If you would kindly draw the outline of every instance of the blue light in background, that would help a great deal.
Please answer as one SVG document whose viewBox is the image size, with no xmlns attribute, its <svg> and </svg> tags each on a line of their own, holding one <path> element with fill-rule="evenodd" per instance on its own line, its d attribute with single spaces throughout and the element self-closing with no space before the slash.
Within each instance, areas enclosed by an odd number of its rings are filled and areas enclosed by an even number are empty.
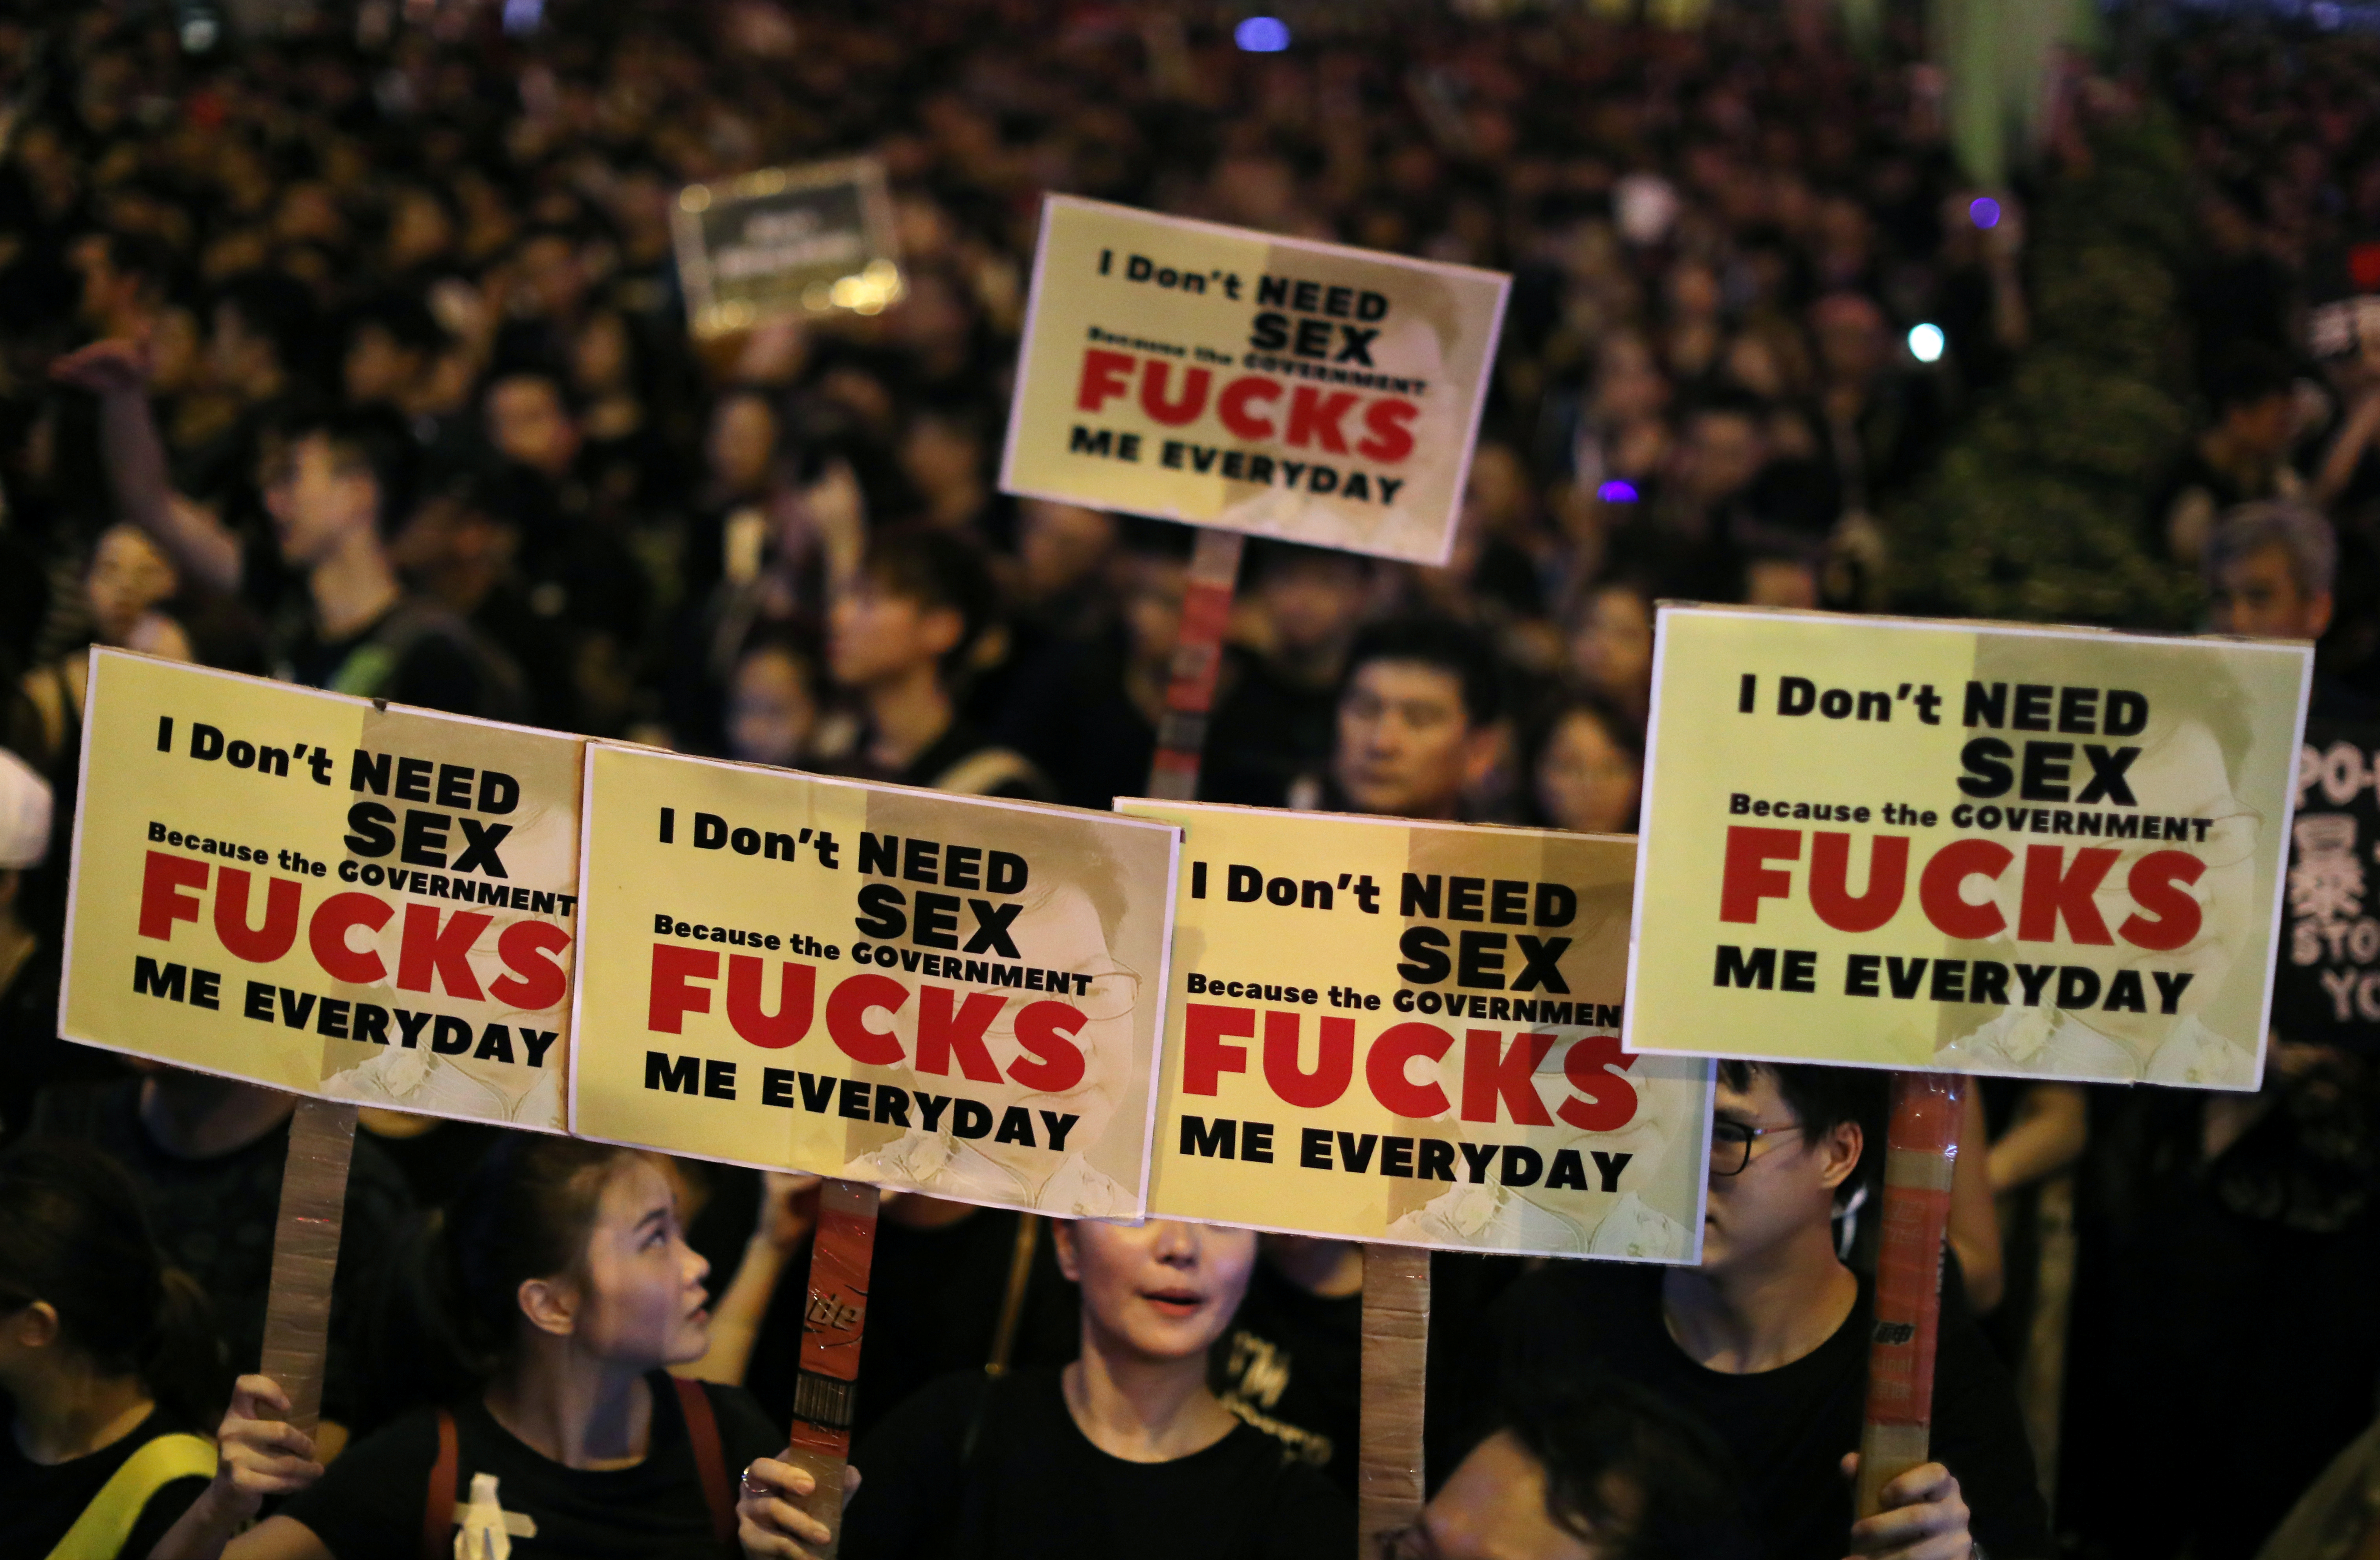
<svg viewBox="0 0 2380 1560">
<path fill-rule="evenodd" d="M 1915 325 L 1907 333 L 1907 345 L 1912 355 L 1918 362 L 1929 364 L 1936 362 L 1943 356 L 1947 344 L 1946 334 L 1938 325 L 1928 322 Z"/>
<path fill-rule="evenodd" d="M 1637 489 L 1627 481 L 1615 478 L 1604 482 L 1597 488 L 1597 496 L 1602 502 L 1608 503 L 1633 503 L 1638 502 L 1640 496 Z"/>
<path fill-rule="evenodd" d="M 1989 197 L 1978 197 L 1970 205 L 1970 218 L 1976 228 L 1987 230 L 1996 226 L 2001 218 L 2001 208 L 1996 200 Z"/>
<path fill-rule="evenodd" d="M 1241 51 L 1256 53 L 1283 52 L 1290 47 L 1291 36 L 1287 25 L 1277 18 L 1259 16 L 1245 19 L 1235 28 L 1234 40 Z"/>
</svg>

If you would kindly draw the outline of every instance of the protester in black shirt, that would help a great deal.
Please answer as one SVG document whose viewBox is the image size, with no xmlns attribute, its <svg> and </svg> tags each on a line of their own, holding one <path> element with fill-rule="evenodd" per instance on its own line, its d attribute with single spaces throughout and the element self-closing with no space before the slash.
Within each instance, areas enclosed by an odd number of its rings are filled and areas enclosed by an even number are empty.
<svg viewBox="0 0 2380 1560">
<path fill-rule="evenodd" d="M 861 1445 L 854 1460 L 867 1478 L 846 1509 L 844 1559 L 1101 1560 L 1126 1554 L 1149 1560 L 1269 1560 L 1346 1553 L 1353 1519 L 1346 1502 L 1278 1442 L 1235 1419 L 1206 1386 L 1206 1354 L 1242 1299 L 1256 1255 L 1256 1236 L 1245 1230 L 1157 1220 L 1132 1227 L 1086 1221 L 1055 1226 L 1061 1265 L 1082 1287 L 1081 1358 L 1062 1371 L 1028 1370 L 994 1381 L 978 1372 L 953 1376 L 920 1394 Z"/>
<path fill-rule="evenodd" d="M 828 1530 L 782 1501 L 753 1493 L 756 1477 L 795 1498 L 811 1491 L 808 1476 L 766 1457 L 783 1438 L 739 1390 L 676 1381 L 664 1368 L 702 1355 L 709 1325 L 701 1284 L 708 1264 L 685 1243 L 670 1183 L 650 1155 L 567 1139 L 513 1136 L 486 1159 L 450 1213 L 423 1288 L 443 1306 L 448 1368 L 464 1385 L 450 1409 L 417 1411 L 361 1442 L 324 1471 L 308 1437 L 279 1419 L 287 1399 L 270 1378 L 245 1375 L 219 1433 L 224 1458 L 213 1482 L 174 1535 L 175 1554 L 256 1560 L 393 1560 L 446 1547 L 455 1524 L 473 1554 L 483 1553 L 483 1523 L 503 1525 L 517 1560 L 566 1555 L 575 1560 L 712 1560 L 735 1536 L 748 1554 L 796 1555 Z M 273 1517 L 224 1544 L 271 1494 L 289 1495 Z M 738 1468 L 748 1469 L 740 1503 L 730 1485 Z M 455 1503 L 453 1520 L 435 1503 Z"/>
<path fill-rule="evenodd" d="M 1302 1460 L 1321 1469 L 1351 1498 L 1356 1491 L 1355 1456 L 1360 1399 L 1363 1251 L 1355 1242 L 1282 1235 L 1266 1235 L 1245 1299 L 1215 1351 L 1209 1378 L 1223 1404 L 1248 1422 L 1283 1441 Z"/>
<path fill-rule="evenodd" d="M 208 1327 L 205 1298 L 188 1276 L 164 1267 L 134 1190 L 119 1169 L 91 1150 L 28 1149 L 0 1166 L 0 1391 L 12 1417 L 11 1433 L 0 1437 L 0 1554 L 28 1556 L 146 1556 L 207 1485 L 216 1462 L 211 1441 L 191 1432 L 220 1403 L 219 1351 Z"/>
<path fill-rule="evenodd" d="M 2000 1560 L 2031 1560 L 2050 1554 L 2046 1519 L 2010 1383 L 1951 1283 L 1945 1286 L 1933 1403 L 1933 1461 L 1887 1485 L 1884 1512 L 1854 1526 L 1850 1467 L 1861 1434 L 1874 1288 L 1837 1258 L 1829 1220 L 1837 1200 L 1858 1178 L 1869 1142 L 1881 1139 L 1881 1077 L 1842 1070 L 1722 1062 L 1716 1103 L 1712 1169 L 1700 1267 L 1664 1269 L 1556 1264 L 1518 1282 L 1496 1306 L 1479 1380 L 1511 1389 L 1526 1381 L 1581 1377 L 1598 1370 L 1642 1385 L 1707 1426 L 1732 1452 L 1747 1513 L 1769 1560 L 1839 1560 L 1847 1549 L 1911 1560 L 1964 1560 L 1974 1542 Z"/>
</svg>

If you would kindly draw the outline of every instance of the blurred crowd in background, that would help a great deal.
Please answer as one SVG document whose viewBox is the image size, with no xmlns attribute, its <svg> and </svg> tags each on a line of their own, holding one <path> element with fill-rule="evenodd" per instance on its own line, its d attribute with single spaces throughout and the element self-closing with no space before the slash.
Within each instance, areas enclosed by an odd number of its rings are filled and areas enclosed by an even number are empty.
<svg viewBox="0 0 2380 1560">
<path fill-rule="evenodd" d="M 1945 87 L 1904 7 L 1858 53 L 1808 7 L 1724 6 L 1693 30 L 1536 10 L 1488 23 L 1415 6 L 1340 13 L 1280 54 L 1237 48 L 1227 18 L 1027 0 L 661 6 L 362 0 L 273 38 L 193 37 L 190 7 L 23 3 L 0 20 L 0 735 L 55 791 L 55 840 L 70 829 L 87 645 L 98 643 L 684 751 L 1101 807 L 1144 790 L 1188 574 L 1184 526 L 1002 495 L 994 485 L 1042 195 L 1053 191 L 1512 272 L 1514 285 L 1452 557 L 1436 569 L 1258 542 L 1243 573 L 1200 795 L 1250 804 L 1410 811 L 1392 754 L 1366 766 L 1342 753 L 1341 687 L 1359 635 L 1392 620 L 1453 623 L 1492 653 L 1497 689 L 1461 762 L 1460 817 L 1633 831 L 1658 599 L 1888 609 L 1915 529 L 1899 520 L 2044 347 L 2033 215 L 2091 169 L 2103 127 L 2171 126 L 2190 237 L 2167 323 L 2163 382 L 2189 419 L 2122 482 L 2132 556 L 2205 626 L 2319 637 L 2327 707 L 2368 714 L 2380 672 L 2380 345 L 2313 347 L 2312 313 L 2379 280 L 2380 57 L 2369 39 L 2214 22 L 2148 36 L 2131 71 L 2069 74 L 2038 171 L 1988 191 L 1961 176 L 1946 130 Z M 2087 1553 L 2243 1556 L 2372 1415 L 2380 1370 L 2372 1078 L 2354 1058 L 2305 1052 L 2252 1100 L 1993 1087 L 1995 1181 L 2009 1203 L 2001 1338 L 2019 1371 L 2039 1349 L 2043 1232 L 2057 1250 L 2060 1354 L 2034 1427 L 2064 1531 Z M 907 289 L 890 308 L 691 340 L 670 232 L 682 186 L 864 150 L 889 170 Z M 114 1062 L 51 1046 L 66 852 L 0 873 L 0 1133 L 12 1136 L 76 1089 L 116 1089 Z M 358 1164 L 389 1227 L 452 1191 L 455 1156 L 392 1133 Z M 761 1193 L 698 1166 L 686 1172 L 739 1240 Z M 2287 519 L 2223 544 L 2240 506 L 2277 502 Z M 2127 1510 L 2147 1490 L 2171 1498 L 2146 1538 Z M 269 1204 L 230 1222 L 261 1240 Z"/>
</svg>

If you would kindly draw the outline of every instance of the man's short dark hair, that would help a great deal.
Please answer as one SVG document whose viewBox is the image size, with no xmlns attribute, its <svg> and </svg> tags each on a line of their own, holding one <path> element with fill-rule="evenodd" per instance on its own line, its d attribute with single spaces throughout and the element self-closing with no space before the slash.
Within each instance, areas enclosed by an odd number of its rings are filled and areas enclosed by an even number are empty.
<svg viewBox="0 0 2380 1560">
<path fill-rule="evenodd" d="M 1710 1431 L 1635 1384 L 1601 1375 L 1591 1380 L 1526 1383 L 1500 1404 L 1492 1431 L 1508 1432 L 1544 1469 L 1546 1514 L 1557 1526 L 1616 1560 L 1750 1560 L 1749 1533 L 1740 1515 L 1739 1481 L 1726 1449 Z"/>
<path fill-rule="evenodd" d="M 285 450 L 305 440 L 319 437 L 328 442 L 338 459 L 368 467 L 374 480 L 378 494 L 376 515 L 380 535 L 389 537 L 411 515 L 418 495 L 421 463 L 419 447 L 399 417 L 382 408 L 347 408 L 312 403 L 276 419 L 270 431 Z"/>
<path fill-rule="evenodd" d="M 283 373 L 309 379 L 319 354 L 321 316 L 310 289 L 295 278 L 275 271 L 248 271 L 225 283 L 217 296 L 217 305 L 232 308 L 245 331 L 271 341 Z"/>
<path fill-rule="evenodd" d="M 992 623 L 997 599 L 993 577 L 979 548 L 960 535 L 934 526 L 915 524 L 892 526 L 877 533 L 868 543 L 861 571 L 878 588 L 930 611 L 946 610 L 959 613 L 963 625 L 960 639 L 941 659 L 945 679 L 965 664 L 977 643 Z"/>
<path fill-rule="evenodd" d="M 427 353 L 436 353 L 445 343 L 447 337 L 423 299 L 414 293 L 388 289 L 367 297 L 358 303 L 349 314 L 347 338 L 350 343 L 365 328 L 377 328 L 386 333 L 402 348 Z"/>
<path fill-rule="evenodd" d="M 1718 1082 L 1733 1091 L 1749 1092 L 1760 1072 L 1774 1078 L 1779 1094 L 1808 1141 L 1821 1139 L 1845 1121 L 1861 1127 L 1864 1147 L 1857 1167 L 1838 1191 L 1838 1202 L 1847 1199 L 1855 1188 L 1879 1179 L 1888 1111 L 1889 1074 L 1876 1070 L 1723 1058 L 1718 1064 Z"/>
<path fill-rule="evenodd" d="M 2289 393 L 2294 382 L 2290 364 L 2277 352 L 2258 343 L 2243 342 L 2228 346 L 2208 368 L 2205 388 L 2210 409 L 2218 419 L 2231 407 L 2254 405 Z"/>
<path fill-rule="evenodd" d="M 1370 624 L 1356 635 L 1338 693 L 1342 702 L 1362 669 L 1376 662 L 1411 662 L 1450 674 L 1459 681 L 1467 724 L 1475 729 L 1495 720 L 1502 706 L 1501 670 L 1494 651 L 1481 635 L 1457 621 L 1435 617 L 1408 617 Z"/>
</svg>

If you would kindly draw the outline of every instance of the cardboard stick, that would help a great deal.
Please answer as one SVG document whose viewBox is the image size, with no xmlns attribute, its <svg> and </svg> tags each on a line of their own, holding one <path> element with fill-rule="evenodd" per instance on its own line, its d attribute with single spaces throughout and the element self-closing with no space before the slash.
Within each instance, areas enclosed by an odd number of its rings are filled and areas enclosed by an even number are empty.
<svg viewBox="0 0 2380 1560">
<path fill-rule="evenodd" d="M 1957 1074 L 1901 1072 L 1893 1077 L 1867 1393 L 1855 1512 L 1862 1518 L 1881 1510 L 1880 1492 L 1893 1478 L 1928 1460 L 1940 1279 L 1965 1080 Z"/>
<path fill-rule="evenodd" d="M 813 1551 L 822 1560 L 832 1560 L 839 1548 L 844 1469 L 849 1453 L 880 1193 L 873 1184 L 829 1178 L 821 1188 L 818 1227 L 814 1237 L 790 1441 L 790 1461 L 810 1473 L 817 1484 L 802 1508 L 830 1527 L 832 1537 Z"/>
<path fill-rule="evenodd" d="M 1381 1554 L 1381 1537 L 1408 1528 L 1419 1518 L 1424 1494 L 1423 1434 L 1430 1291 L 1430 1252 L 1426 1249 L 1374 1243 L 1365 1246 L 1358 1464 L 1358 1530 L 1360 1556 Z"/>
<path fill-rule="evenodd" d="M 1148 795 L 1164 800 L 1192 800 L 1195 793 L 1220 661 L 1220 653 L 1245 540 L 1240 533 L 1203 527 L 1198 531 L 1161 724 L 1148 783 Z"/>
<path fill-rule="evenodd" d="M 311 1437 L 318 1428 L 331 1303 L 358 1114 L 356 1106 L 301 1098 L 291 1119 L 272 1263 L 271 1283 L 259 1370 L 286 1392 L 291 1407 L 287 1421 Z"/>
</svg>

